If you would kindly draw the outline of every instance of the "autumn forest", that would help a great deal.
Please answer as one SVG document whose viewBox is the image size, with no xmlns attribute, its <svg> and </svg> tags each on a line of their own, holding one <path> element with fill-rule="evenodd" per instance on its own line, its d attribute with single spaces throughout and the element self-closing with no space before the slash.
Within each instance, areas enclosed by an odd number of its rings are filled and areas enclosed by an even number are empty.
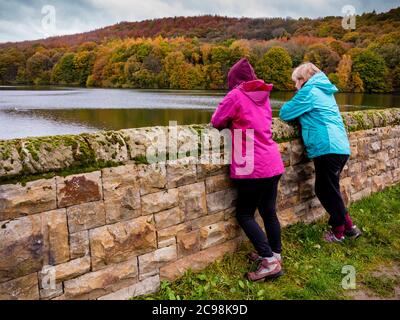
<svg viewBox="0 0 400 320">
<path fill-rule="evenodd" d="M 271 18 L 267 19 L 233 18 L 214 16 L 205 16 L 156 19 L 139 22 L 123 22 L 116 25 L 82 34 L 55 37 L 42 40 L 0 44 L 0 84 L 25 85 L 60 85 L 92 87 L 196 89 L 225 89 L 228 69 L 241 57 L 248 57 L 255 68 L 258 77 L 274 84 L 276 90 L 293 90 L 291 78 L 292 69 L 304 61 L 311 61 L 323 70 L 341 91 L 380 93 L 398 91 L 400 86 L 400 7 L 385 13 L 366 13 L 357 17 L 356 30 L 346 30 L 341 27 L 342 17 L 329 17 L 314 19 Z"/>
</svg>

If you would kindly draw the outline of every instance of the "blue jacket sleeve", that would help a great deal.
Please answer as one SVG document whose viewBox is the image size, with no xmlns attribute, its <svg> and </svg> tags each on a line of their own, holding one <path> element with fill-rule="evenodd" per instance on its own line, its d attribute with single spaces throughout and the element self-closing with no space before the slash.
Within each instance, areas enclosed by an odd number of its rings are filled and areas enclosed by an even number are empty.
<svg viewBox="0 0 400 320">
<path fill-rule="evenodd" d="M 311 90 L 312 87 L 304 87 L 299 90 L 296 94 L 291 100 L 287 102 L 281 107 L 279 115 L 283 121 L 290 121 L 295 119 L 299 117 L 303 114 L 310 111 L 313 107 L 312 97 Z"/>
</svg>

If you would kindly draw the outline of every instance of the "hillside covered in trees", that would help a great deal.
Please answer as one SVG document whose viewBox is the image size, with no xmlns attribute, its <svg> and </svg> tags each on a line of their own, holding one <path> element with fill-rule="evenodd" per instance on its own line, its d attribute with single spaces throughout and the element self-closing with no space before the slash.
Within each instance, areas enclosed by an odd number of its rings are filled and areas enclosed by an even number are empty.
<svg viewBox="0 0 400 320">
<path fill-rule="evenodd" d="M 356 30 L 344 30 L 341 25 L 342 17 L 328 17 L 317 19 L 288 19 L 276 18 L 270 19 L 232 18 L 212 16 L 166 18 L 139 22 L 125 22 L 83 34 L 55 37 L 42 40 L 0 44 L 0 84 L 28 84 L 43 85 L 47 84 L 107 87 L 192 89 L 225 89 L 227 71 L 240 57 L 247 56 L 255 67 L 258 77 L 274 84 L 276 90 L 292 90 L 291 69 L 304 61 L 311 61 L 321 68 L 343 92 L 390 92 L 400 89 L 400 7 L 385 13 L 369 13 L 358 16 Z"/>
</svg>

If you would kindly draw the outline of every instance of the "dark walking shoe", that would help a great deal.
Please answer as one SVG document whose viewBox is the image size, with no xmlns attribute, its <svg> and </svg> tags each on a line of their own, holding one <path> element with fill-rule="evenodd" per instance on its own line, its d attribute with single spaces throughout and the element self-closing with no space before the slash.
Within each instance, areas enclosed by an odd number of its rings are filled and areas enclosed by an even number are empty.
<svg viewBox="0 0 400 320">
<path fill-rule="evenodd" d="M 248 259 L 252 262 L 255 262 L 262 259 L 262 257 L 257 254 L 259 253 L 255 252 L 252 252 L 247 255 Z"/>
<path fill-rule="evenodd" d="M 355 225 L 353 225 L 353 227 L 351 229 L 345 230 L 344 235 L 345 233 L 345 236 L 352 239 L 356 239 L 362 235 L 362 233 L 360 229 Z"/>
<path fill-rule="evenodd" d="M 248 272 L 247 274 L 247 278 L 251 281 L 259 281 L 264 280 L 262 281 L 272 280 L 277 278 L 283 275 L 283 273 L 281 265 L 278 260 L 274 257 L 270 258 L 263 258 L 260 262 L 259 266 L 255 272 Z M 270 261 L 267 260 L 269 259 Z"/>
<path fill-rule="evenodd" d="M 261 261 L 262 259 L 262 257 L 256 252 L 252 252 L 247 255 L 248 259 L 252 262 Z M 274 252 L 273 251 L 273 256 L 280 262 L 278 263 L 282 263 L 282 260 L 281 255 Z"/>
<path fill-rule="evenodd" d="M 330 243 L 341 243 L 345 239 L 344 236 L 337 238 L 332 230 L 326 231 L 323 237 L 324 241 Z"/>
</svg>

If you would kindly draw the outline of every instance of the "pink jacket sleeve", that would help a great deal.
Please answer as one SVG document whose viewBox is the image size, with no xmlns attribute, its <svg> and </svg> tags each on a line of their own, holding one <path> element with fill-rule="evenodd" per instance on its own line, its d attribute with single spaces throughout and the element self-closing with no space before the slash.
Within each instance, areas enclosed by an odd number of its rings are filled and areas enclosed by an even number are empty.
<svg viewBox="0 0 400 320">
<path fill-rule="evenodd" d="M 228 127 L 230 122 L 235 118 L 237 111 L 237 106 L 235 102 L 235 100 L 231 91 L 220 103 L 213 115 L 211 119 L 211 122 L 214 127 L 218 129 L 223 129 Z"/>
</svg>

